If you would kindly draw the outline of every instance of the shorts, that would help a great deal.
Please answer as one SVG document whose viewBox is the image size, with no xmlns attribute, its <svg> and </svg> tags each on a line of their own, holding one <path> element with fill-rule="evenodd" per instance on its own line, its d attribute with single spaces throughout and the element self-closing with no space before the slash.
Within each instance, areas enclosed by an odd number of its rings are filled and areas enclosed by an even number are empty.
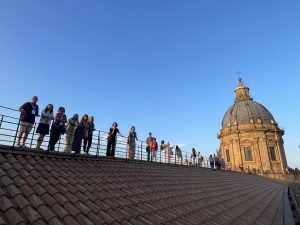
<svg viewBox="0 0 300 225">
<path fill-rule="evenodd" d="M 37 128 L 36 133 L 42 134 L 49 135 L 49 124 L 47 124 L 39 123 L 38 127 Z"/>
<path fill-rule="evenodd" d="M 33 128 L 33 124 L 31 123 L 26 122 L 22 121 L 20 121 L 20 132 L 28 132 L 29 133 L 32 129 Z"/>
</svg>

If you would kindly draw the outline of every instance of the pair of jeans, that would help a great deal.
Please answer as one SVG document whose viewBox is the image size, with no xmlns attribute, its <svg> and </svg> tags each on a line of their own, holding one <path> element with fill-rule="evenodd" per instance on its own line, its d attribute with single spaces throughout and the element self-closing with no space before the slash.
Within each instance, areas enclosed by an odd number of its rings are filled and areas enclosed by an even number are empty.
<svg viewBox="0 0 300 225">
<path fill-rule="evenodd" d="M 55 145 L 58 141 L 60 137 L 61 131 L 60 133 L 60 129 L 52 128 L 51 130 L 49 142 L 49 146 L 48 147 L 50 151 L 54 151 L 55 149 Z"/>
<path fill-rule="evenodd" d="M 107 149 L 106 156 L 114 157 L 115 155 L 116 142 L 114 141 L 108 140 L 107 143 Z"/>
<path fill-rule="evenodd" d="M 84 152 L 88 153 L 91 147 L 92 141 L 92 135 L 88 135 L 88 137 L 84 139 L 84 144 L 83 148 Z"/>
</svg>

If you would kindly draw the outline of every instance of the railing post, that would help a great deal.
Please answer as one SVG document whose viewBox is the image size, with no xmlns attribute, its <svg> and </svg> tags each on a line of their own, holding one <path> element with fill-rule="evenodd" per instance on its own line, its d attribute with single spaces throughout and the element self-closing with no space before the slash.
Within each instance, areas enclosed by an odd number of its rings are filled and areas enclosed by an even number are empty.
<svg viewBox="0 0 300 225">
<path fill-rule="evenodd" d="M 15 147 L 15 144 L 17 137 L 20 124 L 20 120 L 19 118 L 18 125 L 16 131 L 16 132 L 13 144 L 12 149 L 16 148 Z"/>
<path fill-rule="evenodd" d="M 186 158 L 187 166 L 189 166 L 189 162 L 187 158 L 187 151 L 186 154 Z"/>
<path fill-rule="evenodd" d="M 143 142 L 141 140 L 141 160 L 143 160 L 143 143 L 142 145 Z"/>
<path fill-rule="evenodd" d="M 140 143 L 141 141 L 141 155 L 143 158 L 143 141 L 141 139 Z M 141 159 L 142 161 L 142 158 Z"/>
<path fill-rule="evenodd" d="M 58 143 L 59 141 L 58 146 L 58 153 L 60 149 L 61 139 L 61 135 L 60 133 L 59 139 Z"/>
<path fill-rule="evenodd" d="M 99 131 L 98 134 L 97 149 L 96 156 L 99 156 L 99 152 L 100 146 L 101 145 L 100 142 L 100 138 L 101 136 L 100 135 L 101 131 Z"/>
<path fill-rule="evenodd" d="M 36 123 L 34 123 L 32 136 L 31 138 L 30 147 L 31 150 L 32 146 L 32 145 L 35 132 L 36 127 Z"/>
<path fill-rule="evenodd" d="M 1 128 L 4 117 L 4 115 L 1 116 L 0 124 L 0 128 Z"/>
<path fill-rule="evenodd" d="M 176 151 L 174 151 L 175 159 L 175 165 L 177 165 L 176 160 L 177 159 L 176 156 L 176 154 L 177 156 Z"/>
<path fill-rule="evenodd" d="M 160 152 L 160 162 L 161 164 L 161 159 L 162 151 L 161 148 L 159 152 Z"/>
</svg>

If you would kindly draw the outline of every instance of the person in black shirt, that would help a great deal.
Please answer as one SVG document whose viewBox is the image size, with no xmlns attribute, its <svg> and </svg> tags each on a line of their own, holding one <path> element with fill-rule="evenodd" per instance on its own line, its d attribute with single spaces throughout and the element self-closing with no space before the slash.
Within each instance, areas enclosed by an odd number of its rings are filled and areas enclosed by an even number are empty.
<svg viewBox="0 0 300 225">
<path fill-rule="evenodd" d="M 118 133 L 121 137 L 122 135 L 117 127 L 118 127 L 118 124 L 115 122 L 114 122 L 109 130 L 108 136 L 107 139 L 107 149 L 106 156 L 109 157 L 114 157 L 115 155 L 115 151 L 117 139 L 117 135 Z"/>
</svg>

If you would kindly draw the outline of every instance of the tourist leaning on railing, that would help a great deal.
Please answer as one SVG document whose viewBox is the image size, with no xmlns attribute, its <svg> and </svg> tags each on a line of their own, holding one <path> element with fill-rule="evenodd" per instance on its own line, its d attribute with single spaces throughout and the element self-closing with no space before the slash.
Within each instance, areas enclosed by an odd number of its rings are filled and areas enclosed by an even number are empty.
<svg viewBox="0 0 300 225">
<path fill-rule="evenodd" d="M 20 129 L 17 138 L 17 147 L 28 147 L 25 145 L 28 135 L 32 129 L 33 125 L 35 121 L 35 116 L 38 116 L 39 110 L 39 108 L 37 104 L 38 98 L 37 96 L 33 96 L 32 98 L 32 102 L 27 102 L 22 105 L 19 109 L 20 113 L 21 111 L 20 120 Z M 23 136 L 22 145 L 20 145 L 20 142 L 22 138 L 22 136 Z"/>
<path fill-rule="evenodd" d="M 191 157 L 193 166 L 194 164 L 195 166 L 196 156 L 196 152 L 195 148 L 192 148 Z"/>
<path fill-rule="evenodd" d="M 134 159 L 135 157 L 136 144 L 136 140 L 138 141 L 137 135 L 135 131 L 135 127 L 133 126 L 132 126 L 129 133 L 127 138 L 128 150 L 128 155 L 129 159 Z"/>
<path fill-rule="evenodd" d="M 42 111 L 40 121 L 38 126 L 36 132 L 40 134 L 37 140 L 36 146 L 36 150 L 42 150 L 41 147 L 41 145 L 44 139 L 45 135 L 49 135 L 49 128 L 52 120 L 54 120 L 53 107 L 53 105 L 52 104 L 48 104 L 46 108 Z"/>
<path fill-rule="evenodd" d="M 176 145 L 175 149 L 175 153 L 177 158 L 178 163 L 180 161 L 182 161 L 182 153 L 180 148 L 178 148 L 180 147 Z"/>
<path fill-rule="evenodd" d="M 202 167 L 202 164 L 204 159 L 200 152 L 198 152 L 198 166 L 201 167 Z"/>
<path fill-rule="evenodd" d="M 106 156 L 109 157 L 113 157 L 115 156 L 115 152 L 117 139 L 117 135 L 118 133 L 121 137 L 122 135 L 117 127 L 119 127 L 118 126 L 117 122 L 114 122 L 109 130 L 108 136 L 107 139 L 107 149 Z"/>
<path fill-rule="evenodd" d="M 88 121 L 88 133 L 87 138 L 84 139 L 84 145 L 83 150 L 88 154 L 89 151 L 91 147 L 93 136 L 93 131 L 95 131 L 94 118 L 93 116 L 89 116 Z"/>
<path fill-rule="evenodd" d="M 147 137 L 146 142 L 147 146 L 146 147 L 147 157 L 147 161 L 150 161 L 151 145 L 153 139 L 152 134 L 153 133 L 149 132 L 149 136 Z"/>
<path fill-rule="evenodd" d="M 78 126 L 79 122 L 78 120 L 79 116 L 78 114 L 74 114 L 73 117 L 69 118 L 67 125 L 65 136 L 64 147 L 64 152 L 67 153 L 71 153 L 72 147 L 73 142 L 75 134 L 75 130 Z"/>
<path fill-rule="evenodd" d="M 155 162 L 157 159 L 158 144 L 157 143 L 156 138 L 152 138 L 154 139 L 152 140 L 150 150 L 151 150 L 152 160 L 153 161 Z"/>
<path fill-rule="evenodd" d="M 76 128 L 75 133 L 74 139 L 72 145 L 72 152 L 73 150 L 76 154 L 80 154 L 81 150 L 82 140 L 88 136 L 88 115 L 86 114 L 84 114 L 79 123 L 79 126 Z"/>
<path fill-rule="evenodd" d="M 65 129 L 65 123 L 67 122 L 67 118 L 65 114 L 65 109 L 64 107 L 60 107 L 58 110 L 58 112 L 56 114 L 55 119 L 52 125 L 50 135 L 48 150 L 50 151 L 54 151 L 55 150 L 55 146 L 59 139 L 61 134 L 64 134 L 66 130 Z"/>
</svg>

